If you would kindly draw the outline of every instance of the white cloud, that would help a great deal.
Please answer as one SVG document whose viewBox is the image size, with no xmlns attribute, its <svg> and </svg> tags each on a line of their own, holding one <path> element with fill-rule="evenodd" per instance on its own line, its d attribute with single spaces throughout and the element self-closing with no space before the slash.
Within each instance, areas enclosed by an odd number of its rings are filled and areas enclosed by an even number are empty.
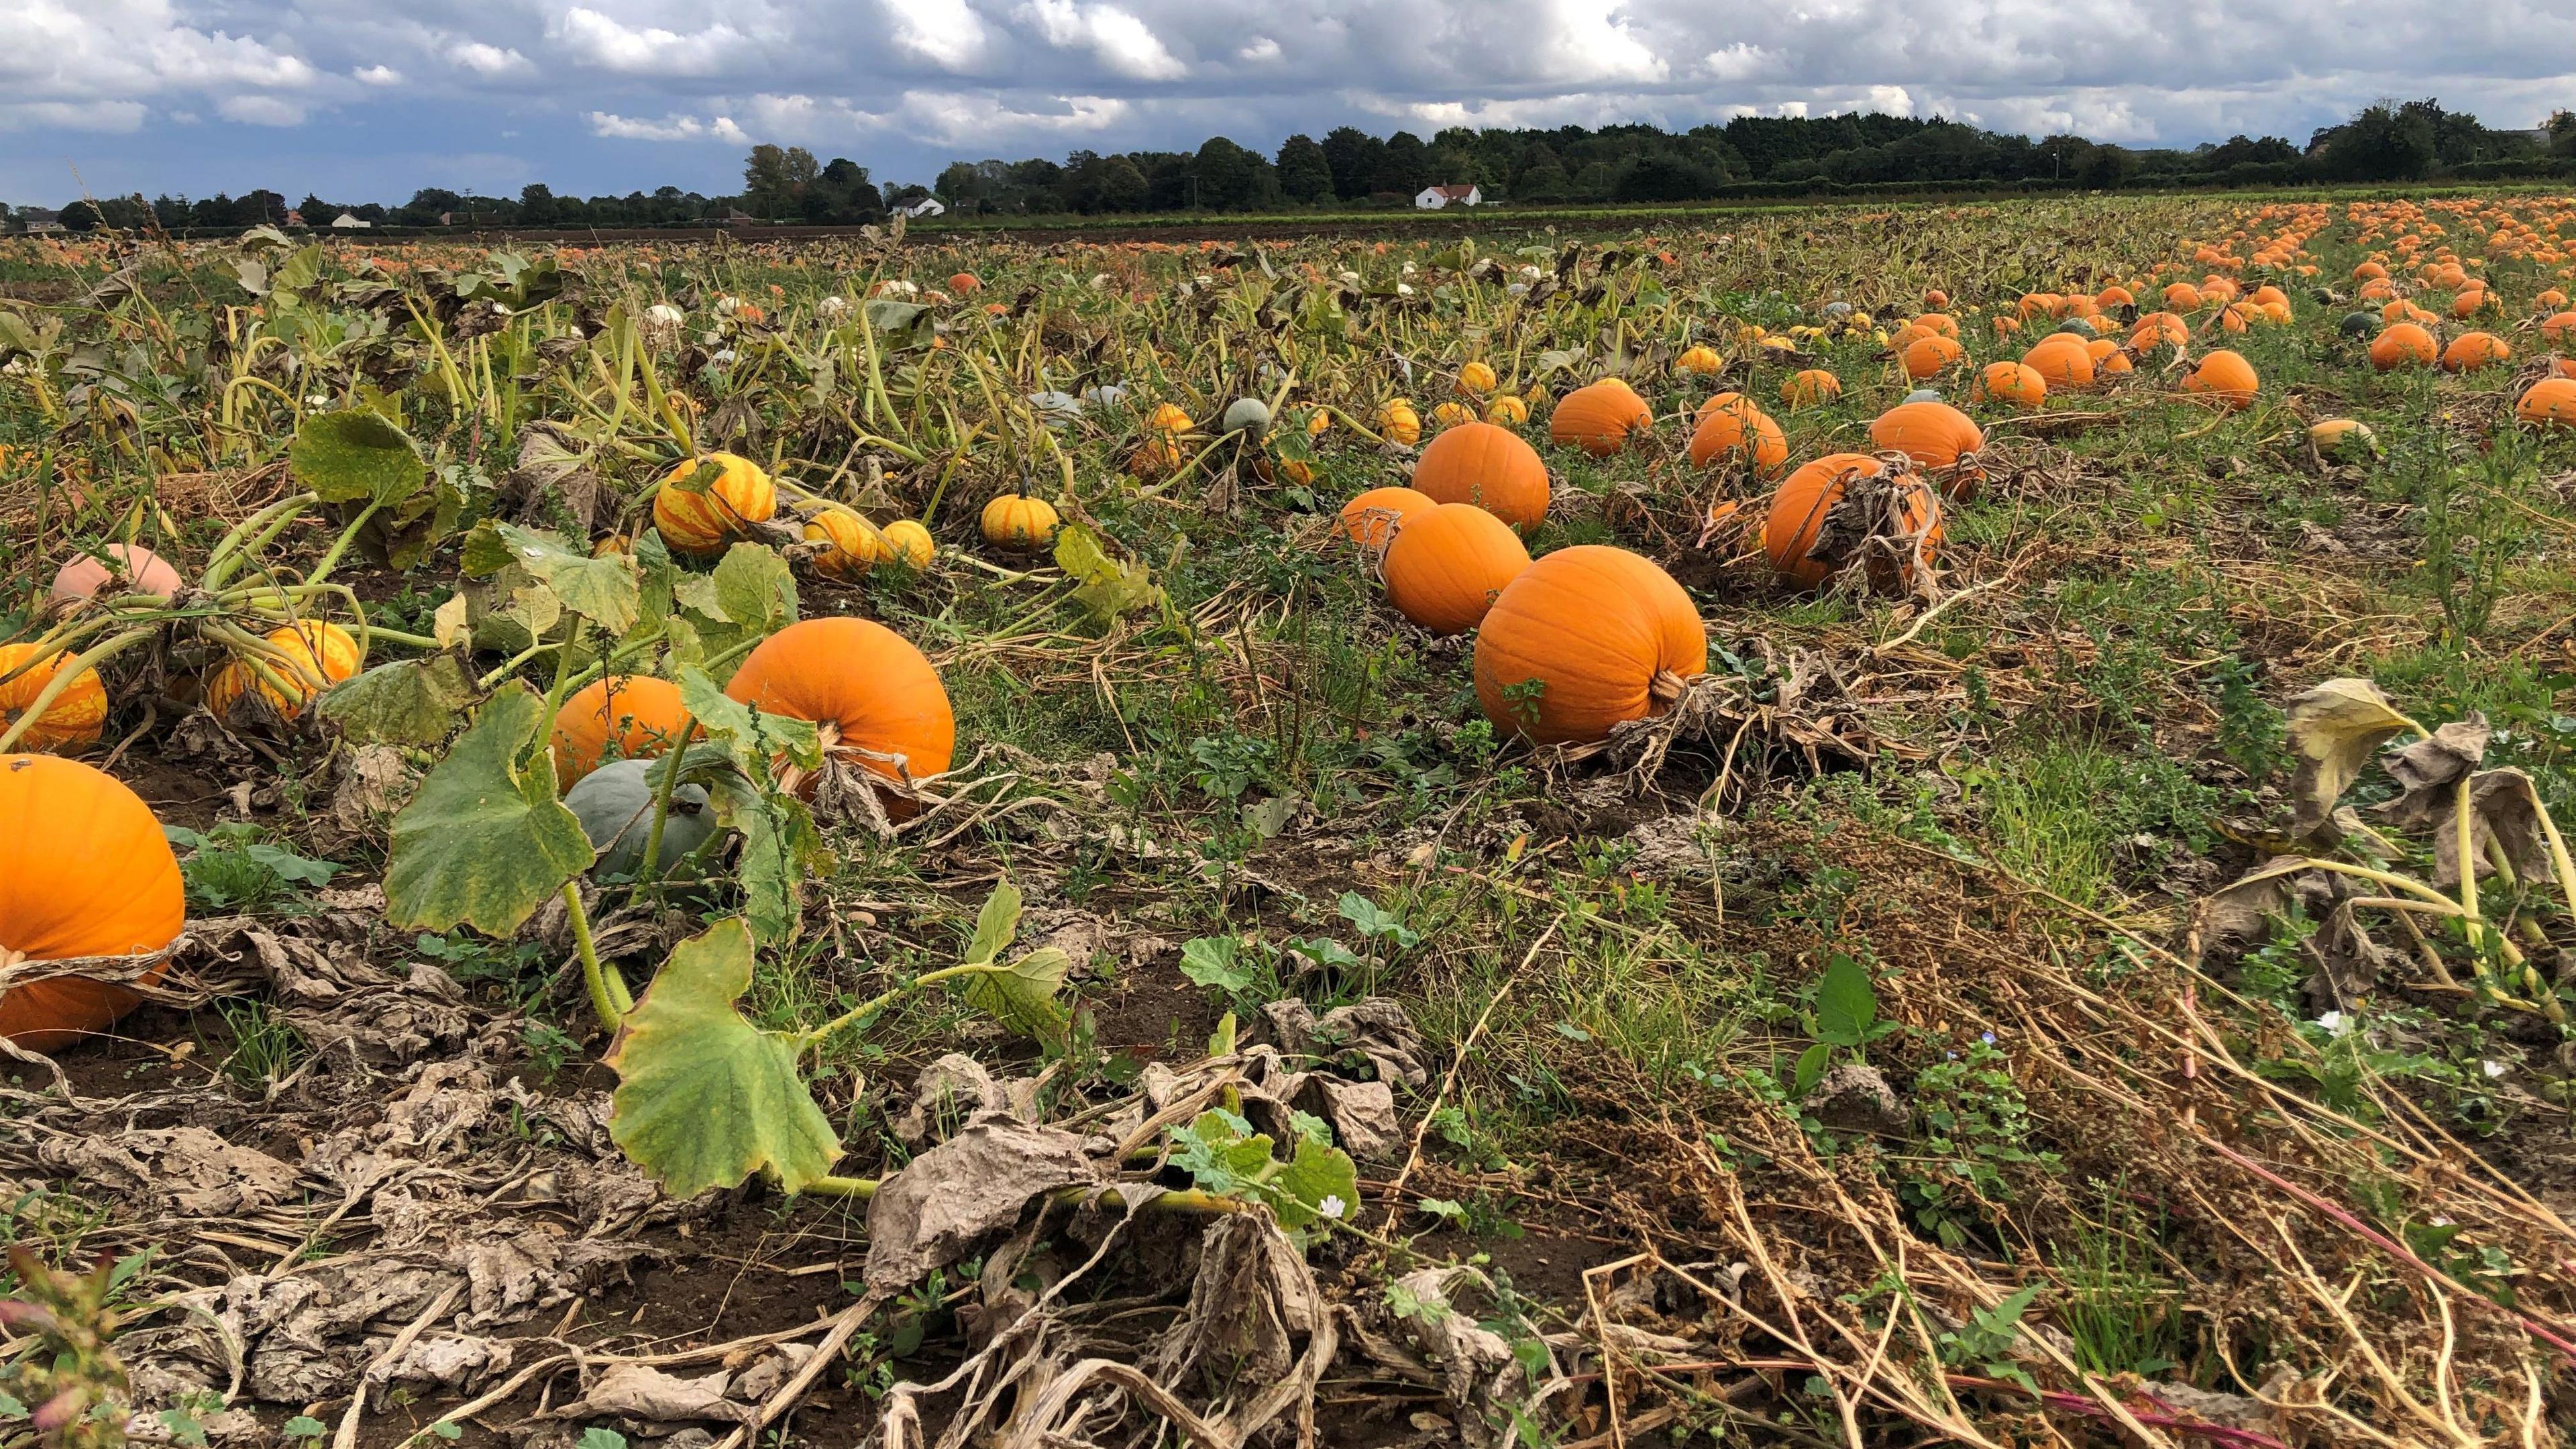
<svg viewBox="0 0 2576 1449">
<path fill-rule="evenodd" d="M 984 57 L 991 39 L 981 18 L 966 0 L 883 0 L 884 12 L 892 27 L 892 39 L 898 48 L 947 72 L 961 72 L 972 68 Z"/>
<path fill-rule="evenodd" d="M 658 121 L 627 117 L 593 110 L 586 116 L 592 134 L 604 138 L 663 142 L 732 138 L 718 135 L 717 126 L 732 127 L 730 120 L 719 117 L 712 123 L 687 115 L 670 115 Z"/>
<path fill-rule="evenodd" d="M 0 103 L 0 130 L 53 129 L 76 132 L 131 133 L 140 130 L 148 111 L 141 103 L 125 101 L 62 102 L 58 101 Z"/>
<path fill-rule="evenodd" d="M 1099 62 L 1118 75 L 1141 80 L 1171 80 L 1187 74 L 1187 67 L 1171 53 L 1154 30 L 1133 12 L 1115 5 L 1074 0 L 1032 0 L 1022 11 L 1049 45 L 1062 49 L 1087 49 Z"/>
<path fill-rule="evenodd" d="M 377 87 L 387 87 L 401 84 L 403 78 L 402 73 L 381 63 L 353 68 L 351 76 L 361 84 Z"/>
<path fill-rule="evenodd" d="M 1541 43 L 1540 50 L 1558 65 L 1564 78 L 1577 81 L 1609 80 L 1633 82 L 1663 81 L 1669 68 L 1626 16 L 1597 0 L 1554 0 L 1550 39 Z"/>
<path fill-rule="evenodd" d="M 1278 60 L 1284 52 L 1277 40 L 1267 36 L 1259 36 L 1236 52 L 1238 59 L 1258 63 Z"/>
<path fill-rule="evenodd" d="M 307 108 L 299 103 L 264 94 L 226 96 L 216 103 L 216 113 L 224 119 L 244 124 L 275 127 L 300 126 L 306 118 Z"/>
<path fill-rule="evenodd" d="M 549 33 L 579 61 L 621 74 L 651 76 L 702 76 L 723 74 L 750 58 L 752 47 L 747 36 L 722 21 L 690 35 L 657 26 L 630 26 L 599 10 L 577 6 L 564 14 Z"/>
<path fill-rule="evenodd" d="M 496 78 L 533 72 L 534 68 L 525 55 L 516 49 L 500 47 L 478 41 L 467 41 L 450 45 L 445 55 L 453 64 L 488 78 Z"/>
</svg>

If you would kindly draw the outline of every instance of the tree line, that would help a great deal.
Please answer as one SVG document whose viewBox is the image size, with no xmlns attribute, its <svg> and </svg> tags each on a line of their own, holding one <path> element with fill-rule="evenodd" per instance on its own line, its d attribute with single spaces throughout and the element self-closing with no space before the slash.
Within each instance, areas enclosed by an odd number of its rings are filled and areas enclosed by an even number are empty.
<svg viewBox="0 0 2576 1449">
<path fill-rule="evenodd" d="M 2094 189 L 2466 180 L 2576 175 L 2576 113 L 2562 111 L 2538 130 L 2498 129 L 2429 100 L 2377 103 L 2297 144 L 2282 136 L 2237 137 L 2188 149 L 2127 147 L 2065 134 L 2035 139 L 1949 121 L 1862 113 L 1821 117 L 1743 117 L 1674 134 L 1653 126 L 1444 129 L 1426 139 L 1404 130 L 1382 138 L 1345 125 L 1316 138 L 1293 134 L 1268 156 L 1218 136 L 1192 151 L 1074 152 L 1065 159 L 953 161 L 929 184 L 879 186 L 867 168 L 842 157 L 823 163 L 804 147 L 755 146 L 747 159 L 740 193 L 710 196 L 673 187 L 580 199 L 532 183 L 511 199 L 424 188 L 400 205 L 336 205 L 311 194 L 291 207 L 281 193 L 258 189 L 242 196 L 79 199 L 58 213 L 67 228 L 235 230 L 296 219 L 318 229 L 345 214 L 379 227 L 666 227 L 742 220 L 830 225 L 865 224 L 934 196 L 950 215 L 1011 216 L 1316 209 L 1405 204 L 1431 184 L 1475 184 L 1486 200 L 1531 204 L 1655 203 L 1931 188 L 2029 187 Z M 39 212 L 25 207 L 0 219 L 22 231 Z"/>
</svg>

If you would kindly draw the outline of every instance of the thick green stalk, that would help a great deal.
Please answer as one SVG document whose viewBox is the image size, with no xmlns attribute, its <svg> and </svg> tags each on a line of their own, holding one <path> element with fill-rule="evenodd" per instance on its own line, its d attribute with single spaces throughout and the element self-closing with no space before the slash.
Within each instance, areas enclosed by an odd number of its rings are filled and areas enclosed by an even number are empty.
<svg viewBox="0 0 2576 1449">
<path fill-rule="evenodd" d="M 158 627 L 143 627 L 125 631 L 90 649 L 56 670 L 53 677 L 13 724 L 0 734 L 0 754 L 8 753 L 18 740 L 42 718 L 60 696 L 86 671 L 122 650 L 155 634 Z"/>
<path fill-rule="evenodd" d="M 577 876 L 563 886 L 563 894 L 585 980 L 594 1010 L 603 1028 L 613 1034 L 618 1029 L 623 1016 L 632 1008 L 632 1001 L 621 975 L 599 961 L 589 921 L 580 894 L 580 880 Z"/>
<path fill-rule="evenodd" d="M 664 767 L 656 777 L 654 813 L 637 876 L 639 883 L 653 883 L 658 892 L 658 871 L 672 797 L 683 769 L 688 742 L 695 732 L 694 719 L 684 713 L 676 739 L 667 751 Z"/>
</svg>

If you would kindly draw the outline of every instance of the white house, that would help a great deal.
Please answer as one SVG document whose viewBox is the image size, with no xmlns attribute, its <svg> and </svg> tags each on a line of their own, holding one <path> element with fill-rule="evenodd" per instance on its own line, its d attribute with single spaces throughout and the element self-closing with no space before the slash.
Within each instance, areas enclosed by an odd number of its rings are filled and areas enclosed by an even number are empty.
<svg viewBox="0 0 2576 1449">
<path fill-rule="evenodd" d="M 332 229 L 348 230 L 371 229 L 372 223 L 351 213 L 342 212 L 329 224 Z"/>
<path fill-rule="evenodd" d="M 1473 207 L 1483 204 L 1481 193 L 1477 185 L 1437 185 L 1426 188 L 1413 199 L 1417 209 L 1442 209 L 1451 204 Z"/>
<path fill-rule="evenodd" d="M 909 218 L 917 219 L 943 215 L 947 209 L 936 196 L 926 196 L 915 202 L 895 209 L 898 213 Z"/>
</svg>

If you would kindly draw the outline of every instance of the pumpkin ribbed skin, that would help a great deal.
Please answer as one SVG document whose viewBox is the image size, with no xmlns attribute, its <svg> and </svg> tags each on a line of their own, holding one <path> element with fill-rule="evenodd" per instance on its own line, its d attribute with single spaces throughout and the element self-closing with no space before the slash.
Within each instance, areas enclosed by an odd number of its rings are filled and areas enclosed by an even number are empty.
<svg viewBox="0 0 2576 1449">
<path fill-rule="evenodd" d="M 1002 494 L 988 502 L 980 516 L 980 529 L 987 542 L 1001 548 L 1024 552 L 1044 547 L 1052 542 L 1059 523 L 1057 510 L 1043 499 L 1014 494 Z"/>
<path fill-rule="evenodd" d="M 2370 345 L 2369 357 L 2374 369 L 2385 373 L 2403 367 L 2433 366 L 2439 355 L 2439 348 L 2432 334 L 2422 326 L 2412 322 L 2396 322 L 2382 331 Z"/>
<path fill-rule="evenodd" d="M 2141 315 L 2131 329 L 2130 347 L 2141 354 L 2162 347 L 2180 347 L 2189 343 L 2189 327 L 2181 317 L 2171 312 L 2159 311 Z"/>
<path fill-rule="evenodd" d="M 1437 503 L 1473 503 L 1524 533 L 1542 523 L 1550 501 L 1550 484 L 1546 466 L 1534 448 L 1508 429 L 1490 423 L 1470 421 L 1451 427 L 1425 448 L 1414 470 L 1412 488 Z"/>
<path fill-rule="evenodd" d="M 1834 373 L 1820 369 L 1806 369 L 1795 373 L 1783 383 L 1781 395 L 1784 403 L 1793 409 L 1816 405 L 1839 398 L 1843 387 Z"/>
<path fill-rule="evenodd" d="M 1345 538 L 1371 552 L 1382 551 L 1402 521 L 1418 513 L 1436 506 L 1438 501 L 1411 487 L 1389 486 L 1369 490 L 1357 496 L 1344 506 L 1339 515 L 1341 532 Z"/>
<path fill-rule="evenodd" d="M 1469 361 L 1460 368 L 1454 389 L 1463 396 L 1480 397 L 1491 392 L 1498 384 L 1497 374 L 1490 365 L 1481 361 Z"/>
<path fill-rule="evenodd" d="M 726 685 L 727 696 L 766 712 L 837 725 L 840 743 L 880 754 L 904 756 L 904 769 L 914 780 L 946 772 L 952 762 L 955 739 L 954 713 L 938 672 L 910 642 L 874 621 L 845 617 L 807 619 L 782 629 L 754 649 Z M 864 758 L 864 767 L 891 780 L 900 778 L 893 763 Z"/>
<path fill-rule="evenodd" d="M 2445 372 L 2462 373 L 2504 363 L 2510 359 L 2511 350 L 2504 340 L 2489 332 L 2469 331 L 2455 338 L 2443 352 L 2440 363 Z"/>
<path fill-rule="evenodd" d="M 853 510 L 835 505 L 822 508 L 806 518 L 800 531 L 804 541 L 825 544 L 826 548 L 812 557 L 814 566 L 829 577 L 852 582 L 864 576 L 875 564 L 895 556 L 893 548 L 870 522 Z"/>
<path fill-rule="evenodd" d="M 1941 402 L 1907 402 L 1890 409 L 1871 423 L 1872 444 L 1879 450 L 1902 452 L 1941 481 L 1953 499 L 1964 497 L 1979 480 L 1972 463 L 1968 469 L 1958 469 L 1961 454 L 1972 454 L 1984 445 L 1982 431 L 1966 414 Z"/>
<path fill-rule="evenodd" d="M 1423 422 L 1410 400 L 1396 398 L 1382 404 L 1372 416 L 1372 427 L 1387 441 L 1408 447 L 1419 442 Z"/>
<path fill-rule="evenodd" d="M 554 721 L 550 741 L 559 790 L 566 790 L 610 759 L 662 756 L 690 723 L 677 685 L 651 676 L 616 676 L 603 678 L 574 693 L 562 705 Z"/>
<path fill-rule="evenodd" d="M 0 829 L 0 959 L 12 953 L 40 961 L 157 952 L 170 944 L 185 923 L 184 888 L 175 858 L 150 808 L 120 781 L 85 764 L 46 755 L 0 755 L 0 820 L 42 823 L 42 828 Z M 0 996 L 0 1036 L 37 1051 L 49 1051 L 107 1026 L 141 1000 L 125 986 L 73 978 L 58 978 L 13 986 Z"/>
<path fill-rule="evenodd" d="M 308 621 L 271 630 L 265 640 L 287 658 L 263 661 L 278 683 L 273 683 L 241 658 L 228 661 L 209 680 L 205 703 L 218 718 L 227 718 L 235 704 L 255 687 L 283 720 L 294 721 L 315 694 L 358 673 L 364 655 L 353 636 L 333 623 Z"/>
<path fill-rule="evenodd" d="M 2522 422 L 2535 425 L 2576 428 L 2576 377 L 2562 375 L 2547 378 L 2535 383 L 2522 394 L 2516 405 L 2516 416 Z"/>
<path fill-rule="evenodd" d="M 146 547 L 113 542 L 98 550 L 108 561 L 84 553 L 62 564 L 49 589 L 50 598 L 59 602 L 90 599 L 104 590 L 111 595 L 135 593 L 168 598 L 184 586 L 177 569 Z"/>
<path fill-rule="evenodd" d="M 2037 370 L 2023 363 L 2004 361 L 1990 364 L 1980 373 L 1971 391 L 1972 401 L 1992 401 L 2036 408 L 2044 401 L 2047 391 L 2047 382 Z"/>
<path fill-rule="evenodd" d="M 1861 453 L 1839 453 L 1816 459 L 1794 471 L 1775 493 L 1763 529 L 1763 547 L 1776 569 L 1786 578 L 1810 588 L 1824 583 L 1831 574 L 1826 562 L 1808 557 L 1826 516 L 1844 496 L 1847 479 L 1879 476 L 1885 469 L 1878 459 Z M 1935 495 L 1918 481 L 1905 501 L 1905 522 L 1910 530 L 1926 531 L 1925 556 L 1940 537 L 1940 509 Z"/>
<path fill-rule="evenodd" d="M 1680 586 L 1652 562 L 1616 546 L 1580 545 L 1555 551 L 1527 567 L 1504 589 L 1480 627 L 1474 658 L 1474 678 L 1480 705 L 1498 732 L 1518 734 L 1541 744 L 1604 739 L 1614 724 L 1660 712 L 1671 700 L 1657 697 L 1659 686 L 1706 672 L 1706 632 L 1694 605 Z M 1532 699 L 1526 691 L 1533 680 L 1540 686 Z"/>
<path fill-rule="evenodd" d="M 1777 471 L 1788 459 L 1785 437 L 1777 422 L 1739 397 L 1732 406 L 1703 407 L 1689 446 L 1689 456 L 1694 466 L 1707 467 L 1719 461 L 1742 460 L 1757 474 L 1766 475 Z"/>
<path fill-rule="evenodd" d="M 666 473 L 654 496 L 654 525 L 673 549 L 695 555 L 715 553 L 746 534 L 749 525 L 770 520 L 776 509 L 776 491 L 767 474 L 755 463 L 736 455 L 720 452 L 681 461 Z M 673 485 L 693 477 L 709 462 L 722 468 L 722 476 L 703 493 L 690 493 Z"/>
<path fill-rule="evenodd" d="M 2259 379 L 2253 367 L 2240 353 L 2221 349 L 2205 354 L 2194 369 L 2183 378 L 2182 387 L 2185 392 L 2206 396 L 2218 401 L 2231 411 L 2251 405 L 2259 393 Z"/>
<path fill-rule="evenodd" d="M 1909 380 L 1923 381 L 1966 361 L 1966 351 L 1954 338 L 1936 334 L 1929 334 L 1917 338 L 1903 347 L 1899 358 Z"/>
<path fill-rule="evenodd" d="M 1652 411 L 1624 380 L 1613 378 L 1590 384 L 1568 394 L 1558 403 L 1549 420 L 1550 436 L 1556 444 L 1578 446 L 1594 456 L 1606 456 L 1622 450 L 1630 432 L 1651 426 Z"/>
<path fill-rule="evenodd" d="M 2308 429 L 2308 438 L 2323 456 L 2355 458 L 2366 457 L 2376 450 L 2375 436 L 2366 425 L 2354 419 L 2338 418 L 2319 421 Z"/>
<path fill-rule="evenodd" d="M 1519 536 L 1499 519 L 1472 504 L 1448 503 L 1417 512 L 1404 520 L 1385 550 L 1383 570 L 1389 600 L 1407 619 L 1436 634 L 1456 634 L 1477 626 L 1497 594 L 1531 562 Z"/>
<path fill-rule="evenodd" d="M 2063 334 L 2053 334 L 2026 352 L 2021 362 L 2038 373 L 2051 391 L 2079 390 L 2093 385 L 2095 372 L 2092 356 L 2082 340 Z"/>
<path fill-rule="evenodd" d="M 99 740 L 109 706 L 105 690 L 95 670 L 86 668 L 19 737 L 17 747 L 32 751 L 56 752 L 80 749 Z M 36 643 L 0 645 L 0 733 L 15 725 L 74 656 L 62 650 L 38 661 Z"/>
</svg>

